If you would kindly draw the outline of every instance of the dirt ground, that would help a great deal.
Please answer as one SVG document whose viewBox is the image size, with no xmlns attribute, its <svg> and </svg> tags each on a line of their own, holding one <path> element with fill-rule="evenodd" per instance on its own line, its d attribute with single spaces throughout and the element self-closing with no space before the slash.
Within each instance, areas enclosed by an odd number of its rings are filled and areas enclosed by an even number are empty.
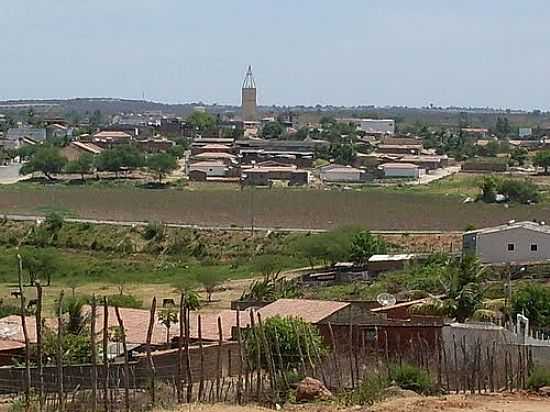
<svg viewBox="0 0 550 412">
<path fill-rule="evenodd" d="M 473 412 L 550 412 L 550 399 L 524 394 L 493 394 L 495 395 L 465 396 L 425 397 L 415 397 L 389 400 L 370 407 L 339 408 L 333 405 L 324 404 L 306 405 L 298 405 L 282 409 L 294 412 L 329 412 L 337 410 L 344 412 L 358 411 L 365 412 L 456 412 L 464 411 Z M 243 407 L 220 405 L 205 405 L 203 406 L 189 406 L 178 409 L 178 412 L 188 411 L 207 412 L 266 412 L 270 410 L 252 406 Z"/>
</svg>

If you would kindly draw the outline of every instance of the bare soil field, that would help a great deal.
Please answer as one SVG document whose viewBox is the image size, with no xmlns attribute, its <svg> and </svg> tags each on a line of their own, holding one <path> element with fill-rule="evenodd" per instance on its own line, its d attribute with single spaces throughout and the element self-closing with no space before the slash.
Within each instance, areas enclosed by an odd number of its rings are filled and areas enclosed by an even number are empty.
<svg viewBox="0 0 550 412">
<path fill-rule="evenodd" d="M 502 223 L 511 219 L 522 220 L 540 219 L 550 221 L 550 205 L 544 204 L 530 206 L 516 205 L 506 206 L 477 203 L 464 204 L 460 196 L 377 189 L 357 191 L 274 190 L 261 189 L 241 191 L 229 190 L 196 191 L 184 190 L 150 190 L 133 188 L 41 187 L 14 186 L 0 189 L 0 214 L 40 214 L 47 210 L 63 210 L 81 218 L 135 221 L 156 221 L 214 226 L 219 225 L 250 226 L 253 209 L 255 225 L 260 227 L 283 228 L 327 229 L 345 225 L 362 225 L 374 230 L 463 230 L 468 224 L 480 227 Z"/>
<path fill-rule="evenodd" d="M 546 412 L 550 410 L 550 399 L 521 394 L 495 394 L 497 395 L 475 396 L 418 397 L 395 399 L 382 402 L 371 407 L 364 407 L 340 408 L 334 405 L 324 404 L 297 405 L 283 408 L 283 410 L 295 412 L 329 412 L 336 411 L 349 412 L 353 411 L 370 412 L 458 412 L 462 411 L 475 412 Z M 266 412 L 270 410 L 253 406 L 240 407 L 225 405 L 207 405 L 199 406 L 193 405 L 180 408 L 178 412 L 188 411 L 207 412 Z"/>
</svg>

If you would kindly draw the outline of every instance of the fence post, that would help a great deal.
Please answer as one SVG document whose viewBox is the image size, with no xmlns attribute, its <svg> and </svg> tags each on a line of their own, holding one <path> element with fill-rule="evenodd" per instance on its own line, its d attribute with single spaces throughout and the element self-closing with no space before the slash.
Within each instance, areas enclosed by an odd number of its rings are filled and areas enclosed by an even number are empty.
<svg viewBox="0 0 550 412">
<path fill-rule="evenodd" d="M 147 331 L 146 342 L 146 353 L 150 370 L 152 382 L 151 383 L 151 401 L 154 408 L 156 401 L 156 372 L 154 363 L 153 358 L 151 352 L 151 344 L 155 321 L 156 305 L 156 297 L 153 297 L 152 304 L 151 303 L 149 322 Z"/>
<path fill-rule="evenodd" d="M 176 388 L 177 392 L 177 402 L 182 404 L 183 400 L 182 373 L 183 359 L 183 345 L 184 323 L 184 314 L 185 296 L 182 292 L 180 296 L 179 315 L 179 333 L 178 337 L 177 366 L 176 370 L 177 378 L 177 384 Z"/>
<path fill-rule="evenodd" d="M 204 391 L 204 381 L 205 377 L 204 368 L 204 354 L 202 336 L 202 321 L 200 313 L 198 316 L 198 338 L 199 342 L 200 362 L 200 377 L 198 393 L 198 401 L 201 402 Z"/>
<path fill-rule="evenodd" d="M 118 322 L 121 332 L 120 331 L 122 343 L 124 355 L 124 377 L 123 381 L 124 387 L 124 391 L 125 411 L 130 412 L 129 386 L 129 363 L 127 346 L 126 339 L 126 332 L 124 326 L 123 320 L 120 314 L 119 307 L 115 305 L 115 310 Z"/>
<path fill-rule="evenodd" d="M 239 369 L 238 376 L 237 395 L 237 399 L 239 404 L 243 404 L 242 393 L 243 367 L 244 359 L 243 354 L 242 341 L 240 321 L 240 310 L 237 310 L 236 315 L 237 338 L 239 347 Z"/>
<path fill-rule="evenodd" d="M 342 382 L 337 352 L 337 345 L 334 334 L 332 326 L 330 322 L 328 322 L 328 327 L 332 346 L 333 360 L 333 369 L 336 373 L 338 388 L 340 391 L 342 388 Z"/>
<path fill-rule="evenodd" d="M 296 336 L 298 350 L 302 372 L 305 376 L 307 373 L 307 371 L 305 363 L 303 351 L 301 345 L 300 335 L 297 327 L 295 323 L 291 323 L 293 324 L 293 331 Z M 306 345 L 305 345 L 307 348 L 307 340 L 305 341 Z"/>
<path fill-rule="evenodd" d="M 96 340 L 96 313 L 97 305 L 95 293 L 92 297 L 91 306 L 90 339 L 91 350 L 92 366 L 92 406 L 92 412 L 97 412 L 97 381 L 98 377 L 97 370 L 97 363 Z"/>
<path fill-rule="evenodd" d="M 254 335 L 255 344 L 256 350 L 256 369 L 257 373 L 256 376 L 256 400 L 258 401 L 260 400 L 261 382 L 261 345 L 258 331 L 255 325 L 255 320 L 254 313 L 251 309 L 250 314 L 250 321 L 251 329 Z"/>
<path fill-rule="evenodd" d="M 353 341 L 353 311 L 350 310 L 349 329 L 349 333 L 348 337 L 349 341 L 349 354 L 348 352 L 349 360 L 351 379 L 352 390 L 353 389 L 355 389 L 356 383 L 356 378 L 358 381 L 358 377 L 354 377 L 353 353 L 353 346 L 354 348 Z"/>
<path fill-rule="evenodd" d="M 17 255 L 18 265 L 18 282 L 19 288 L 20 308 L 21 324 L 24 337 L 25 349 L 25 390 L 24 395 L 26 408 L 29 409 L 31 400 L 31 383 L 30 360 L 30 344 L 26 322 L 26 315 L 25 300 L 22 275 L 22 259 L 20 254 Z"/>
<path fill-rule="evenodd" d="M 269 342 L 267 340 L 260 313 L 257 313 L 258 319 L 258 325 L 260 337 L 263 343 L 265 350 L 265 357 L 268 365 L 268 369 L 270 376 L 270 382 L 273 395 L 273 399 L 276 403 L 278 400 L 278 391 L 276 377 L 276 371 L 272 353 Z"/>
<path fill-rule="evenodd" d="M 108 300 L 106 296 L 103 303 L 104 305 L 103 324 L 103 334 L 102 347 L 104 379 L 103 386 L 104 407 L 106 412 L 110 411 L 109 393 L 110 389 L 110 380 L 109 363 L 108 354 L 109 332 L 109 313 Z"/>
<path fill-rule="evenodd" d="M 190 341 L 190 311 L 188 307 L 187 300 L 184 306 L 184 316 L 185 338 L 185 345 L 187 377 L 187 403 L 192 403 L 193 387 L 193 381 L 192 376 L 190 355 L 189 351 Z"/>
<path fill-rule="evenodd" d="M 63 305 L 64 291 L 61 290 L 58 303 L 57 320 L 58 329 L 57 340 L 57 368 L 58 390 L 59 405 L 58 406 L 60 412 L 64 411 L 64 381 L 63 372 L 63 345 L 64 341 L 63 332 L 63 327 L 64 329 L 62 314 L 63 316 Z"/>
<path fill-rule="evenodd" d="M 223 335 L 222 330 L 221 317 L 218 316 L 217 322 L 219 339 L 218 342 L 217 355 L 216 372 L 217 370 L 216 381 L 216 399 L 219 403 L 221 395 L 219 390 L 221 390 L 220 386 L 222 374 L 222 355 Z"/>
<path fill-rule="evenodd" d="M 44 411 L 45 402 L 44 398 L 45 394 L 44 382 L 43 359 L 42 334 L 42 308 L 43 292 L 41 284 L 37 282 L 36 286 L 37 298 L 36 310 L 35 315 L 36 330 L 37 348 L 37 352 L 39 375 L 39 386 L 40 384 L 39 393 L 40 412 Z"/>
</svg>

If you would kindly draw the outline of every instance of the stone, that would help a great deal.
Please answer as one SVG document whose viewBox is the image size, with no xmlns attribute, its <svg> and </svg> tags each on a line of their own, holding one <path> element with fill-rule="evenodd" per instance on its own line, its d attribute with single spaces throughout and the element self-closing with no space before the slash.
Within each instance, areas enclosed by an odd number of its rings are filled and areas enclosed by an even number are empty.
<svg viewBox="0 0 550 412">
<path fill-rule="evenodd" d="M 418 395 L 415 391 L 403 389 L 397 386 L 390 386 L 384 390 L 384 393 L 386 397 L 395 398 L 407 398 L 414 397 L 418 396 Z"/>
<path fill-rule="evenodd" d="M 329 400 L 333 398 L 332 393 L 325 387 L 323 383 L 318 380 L 309 377 L 305 377 L 302 381 L 298 383 L 296 391 L 296 400 L 299 402 L 306 402 L 320 400 Z"/>
<path fill-rule="evenodd" d="M 550 396 L 550 386 L 545 386 L 540 388 L 539 388 L 538 392 L 542 395 L 546 396 Z"/>
</svg>

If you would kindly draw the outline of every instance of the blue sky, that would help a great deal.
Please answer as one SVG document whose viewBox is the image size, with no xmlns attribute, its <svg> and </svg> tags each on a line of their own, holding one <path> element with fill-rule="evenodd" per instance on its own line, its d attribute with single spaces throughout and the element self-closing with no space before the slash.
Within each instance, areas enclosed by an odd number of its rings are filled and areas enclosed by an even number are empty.
<svg viewBox="0 0 550 412">
<path fill-rule="evenodd" d="M 113 97 L 140 98 L 143 91 L 149 100 L 173 102 L 239 103 L 241 82 L 248 64 L 254 65 L 260 104 L 318 104 L 355 105 L 362 104 L 419 106 L 428 104 L 550 109 L 550 2 L 546 0 L 203 0 L 20 0 L 3 3 L 0 10 L 0 99 L 87 97 Z"/>
</svg>

